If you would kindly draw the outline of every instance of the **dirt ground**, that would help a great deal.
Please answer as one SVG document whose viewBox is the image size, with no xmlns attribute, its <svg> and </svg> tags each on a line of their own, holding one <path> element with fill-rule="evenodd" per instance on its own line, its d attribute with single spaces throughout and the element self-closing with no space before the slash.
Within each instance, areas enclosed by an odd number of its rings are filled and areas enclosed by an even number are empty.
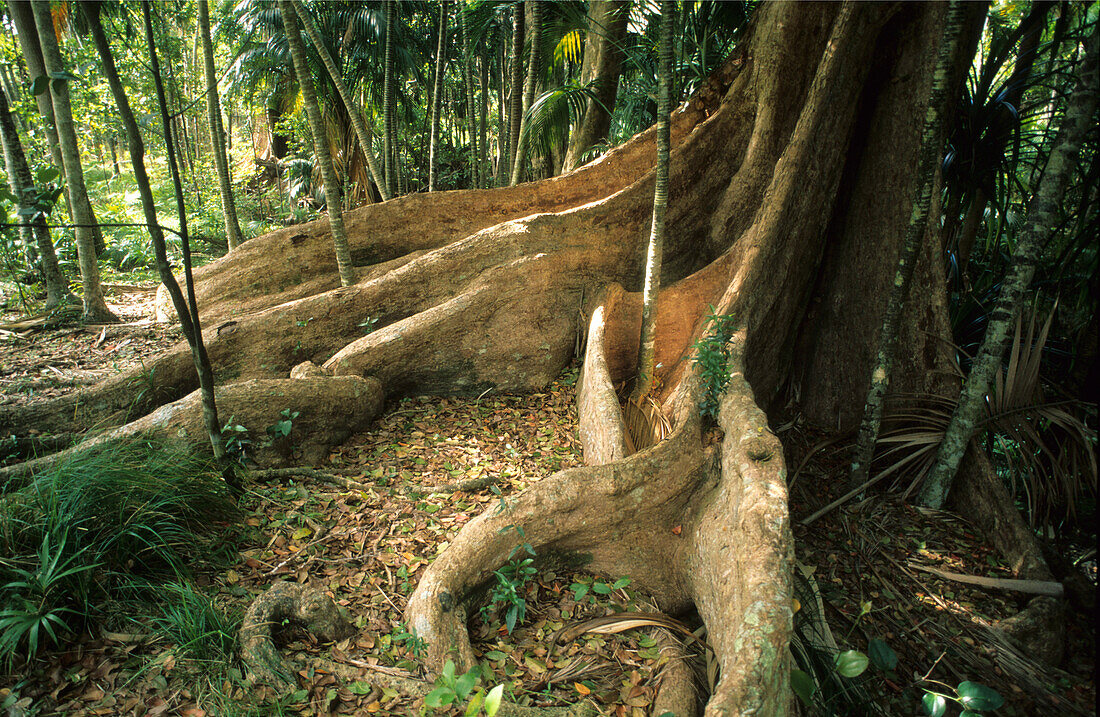
<svg viewBox="0 0 1100 717">
<path fill-rule="evenodd" d="M 325 590 L 352 615 L 359 633 L 335 645 L 320 645 L 307 634 L 287 634 L 285 655 L 321 654 L 362 674 L 362 681 L 349 681 L 318 670 L 300 670 L 298 691 L 283 699 L 243 686 L 238 667 L 211 670 L 137 624 L 106 624 L 93 634 L 77 635 L 66 651 L 44 653 L 18 673 L 0 677 L 0 702 L 17 690 L 24 715 L 421 714 L 422 700 L 371 686 L 371 674 L 419 677 L 418 646 L 401 621 L 402 608 L 423 570 L 469 520 L 512 493 L 582 459 L 575 430 L 574 369 L 537 395 L 487 395 L 474 399 L 417 397 L 394 403 L 373 427 L 334 450 L 318 469 L 344 483 L 300 475 L 253 479 L 242 502 L 245 524 L 226 534 L 236 558 L 223 569 L 198 573 L 196 582 L 227 610 L 238 613 L 273 581 L 292 580 Z M 846 694 L 833 697 L 833 713 L 919 714 L 924 688 L 949 690 L 965 680 L 988 684 L 1007 699 L 1002 715 L 1094 714 L 1095 619 L 1070 600 L 1067 658 L 1059 668 L 1041 665 L 991 637 L 989 625 L 1020 610 L 1023 596 L 940 579 L 919 567 L 994 577 L 1012 575 L 961 516 L 920 510 L 881 495 L 847 505 L 807 528 L 795 527 L 801 596 L 816 588 L 837 649 L 867 651 L 870 639 L 881 638 L 899 657 L 889 673 L 873 669 L 846 683 Z M 583 636 L 565 645 L 551 645 L 553 633 L 582 619 L 655 608 L 629 585 L 629 576 L 594 576 L 536 563 L 538 569 L 525 586 L 526 618 L 509 634 L 503 609 L 472 610 L 471 633 L 482 665 L 481 686 L 504 684 L 511 700 L 534 706 L 590 701 L 602 715 L 647 715 L 669 656 L 659 627 Z M 44 400 L 125 370 L 181 339 L 177 329 L 152 323 L 152 286 L 108 285 L 108 304 L 125 322 L 115 326 L 25 325 L 14 310 L 0 316 L 0 404 Z M 790 501 L 795 522 L 840 494 L 846 480 L 843 457 L 825 452 L 801 470 Z M 792 466 L 813 441 L 794 427 L 782 433 Z M 706 659 L 688 642 L 704 691 Z M 804 598 L 797 607 L 796 624 L 817 609 Z M 692 629 L 693 616 L 676 616 Z M 525 556 L 517 538 L 517 562 Z M 853 694 L 864 707 L 850 706 Z"/>
</svg>

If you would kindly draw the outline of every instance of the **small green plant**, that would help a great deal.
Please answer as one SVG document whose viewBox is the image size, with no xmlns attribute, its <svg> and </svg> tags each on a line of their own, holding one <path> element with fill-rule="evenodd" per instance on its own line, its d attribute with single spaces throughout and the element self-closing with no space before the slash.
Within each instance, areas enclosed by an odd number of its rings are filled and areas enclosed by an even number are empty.
<svg viewBox="0 0 1100 717">
<path fill-rule="evenodd" d="M 248 447 L 251 443 L 248 433 L 248 429 L 235 421 L 235 417 L 231 416 L 229 420 L 221 429 L 221 436 L 224 441 L 226 453 L 238 463 L 242 463 L 246 460 Z"/>
<path fill-rule="evenodd" d="M 416 659 L 422 659 L 425 653 L 427 646 L 426 641 L 419 637 L 416 633 L 415 629 L 408 628 L 402 621 L 398 621 L 391 633 L 391 638 L 392 642 L 397 644 L 404 643 L 405 646 Z"/>
<path fill-rule="evenodd" d="M 87 602 L 88 580 L 98 564 L 84 561 L 82 549 L 66 556 L 67 534 L 63 531 L 58 539 L 52 541 L 48 531 L 44 536 L 32 563 L 24 567 L 10 560 L 0 560 L 0 574 L 15 578 L 0 587 L 0 601 L 7 606 L 0 613 L 0 662 L 10 668 L 24 647 L 28 656 L 34 656 L 47 639 L 51 644 L 59 644 L 58 634 L 69 629 L 69 620 L 86 618 L 90 607 Z"/>
<path fill-rule="evenodd" d="M 281 411 L 280 416 L 283 418 L 265 429 L 272 442 L 289 436 L 293 428 L 293 421 L 301 414 L 297 411 L 293 411 L 289 408 Z"/>
<path fill-rule="evenodd" d="M 586 599 L 591 604 L 595 604 L 597 600 L 596 595 L 606 596 L 619 589 L 624 588 L 630 584 L 630 579 L 624 577 L 610 583 L 598 578 L 580 578 L 569 587 L 574 594 L 574 600 L 579 603 Z"/>
<path fill-rule="evenodd" d="M 961 717 L 978 717 L 979 713 L 997 710 L 1005 703 L 1003 697 L 993 689 L 979 683 L 964 681 L 954 688 L 946 684 L 929 680 L 928 683 L 941 686 L 950 692 L 924 688 L 925 693 L 921 701 L 925 713 L 931 717 L 942 717 L 947 714 L 948 701 L 957 703 L 962 708 Z"/>
<path fill-rule="evenodd" d="M 217 606 L 213 598 L 197 590 L 188 582 L 176 582 L 165 585 L 160 588 L 164 601 L 160 604 L 161 614 L 152 620 L 156 632 L 176 645 L 180 652 L 196 659 L 208 662 L 229 662 L 236 650 L 240 619 L 228 615 Z"/>
<path fill-rule="evenodd" d="M 507 526 L 504 530 L 514 529 L 524 541 L 510 551 L 507 563 L 494 573 L 496 582 L 490 589 L 488 604 L 481 608 L 481 613 L 484 618 L 491 612 L 503 610 L 505 625 L 510 634 L 517 624 L 522 624 L 526 616 L 526 585 L 537 573 L 534 563 L 535 552 L 532 546 L 527 542 L 522 528 L 518 526 Z"/>
<path fill-rule="evenodd" d="M 463 713 L 466 717 L 483 714 L 489 717 L 494 717 L 499 709 L 503 696 L 504 684 L 498 684 L 486 693 L 483 688 L 474 689 L 479 686 L 481 668 L 476 666 L 460 676 L 455 675 L 456 669 L 453 661 L 447 660 L 435 683 L 436 687 L 425 697 L 422 715 L 429 709 L 436 711 L 448 710 L 456 703 L 460 703 L 469 697 L 470 700 Z"/>
<path fill-rule="evenodd" d="M 704 395 L 700 402 L 699 408 L 703 416 L 717 418 L 719 402 L 729 381 L 728 361 L 730 357 L 728 343 L 736 328 L 733 316 L 716 314 L 712 305 L 710 312 L 705 318 L 704 336 L 693 344 L 695 351 L 692 362 L 699 366 L 704 386 Z"/>
<path fill-rule="evenodd" d="M 380 317 L 373 317 L 368 315 L 365 320 L 357 324 L 358 327 L 363 330 L 364 334 L 369 334 L 375 330 L 375 326 L 378 322 Z"/>
</svg>

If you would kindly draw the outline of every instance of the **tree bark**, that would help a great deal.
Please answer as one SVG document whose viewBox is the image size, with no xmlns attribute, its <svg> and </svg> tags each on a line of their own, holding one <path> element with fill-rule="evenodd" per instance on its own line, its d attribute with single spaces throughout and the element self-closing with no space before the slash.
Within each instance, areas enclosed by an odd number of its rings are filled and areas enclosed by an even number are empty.
<svg viewBox="0 0 1100 717">
<path fill-rule="evenodd" d="M 470 185 L 474 188 L 483 187 L 480 174 L 480 166 L 481 148 L 478 142 L 477 121 L 477 114 L 474 110 L 474 89 L 473 85 L 472 60 L 469 43 L 466 13 L 466 4 L 458 6 L 456 17 L 459 28 L 462 53 L 462 63 L 461 68 L 463 85 L 465 90 L 466 122 L 468 129 L 468 142 Z"/>
<path fill-rule="evenodd" d="M 73 121 L 67 79 L 60 79 L 64 66 L 56 39 L 48 0 L 33 0 L 32 5 L 46 72 L 51 78 L 49 82 L 55 122 L 65 169 L 65 178 L 70 190 L 83 293 L 83 320 L 90 323 L 111 323 L 119 321 L 105 303 L 101 286 L 96 247 L 95 231 L 98 227 L 95 216 L 91 209 L 84 180 L 79 146 Z"/>
<path fill-rule="evenodd" d="M 519 140 L 520 125 L 523 111 L 522 96 L 520 89 L 523 83 L 523 50 L 525 31 L 524 2 L 518 2 L 513 5 L 513 35 L 512 33 L 508 110 L 508 137 L 505 166 L 501 170 L 501 184 L 509 184 Z"/>
<path fill-rule="evenodd" d="M 326 201 L 326 209 L 336 254 L 337 264 L 341 285 L 346 286 L 355 283 L 356 278 L 343 222 L 342 201 L 340 187 L 327 141 L 324 126 L 297 25 L 297 15 L 290 0 L 279 0 L 286 34 L 309 122 L 316 158 L 321 165 Z"/>
<path fill-rule="evenodd" d="M 919 192 L 912 202 L 912 212 L 899 259 L 891 292 L 888 297 L 882 326 L 879 332 L 876 362 L 871 373 L 867 401 L 856 444 L 856 455 L 851 465 L 850 486 L 854 488 L 866 482 L 883 417 L 886 393 L 889 385 L 898 343 L 902 307 L 907 298 L 921 242 L 926 233 L 933 190 L 942 153 L 944 116 L 948 109 L 949 74 L 956 55 L 956 47 L 964 19 L 961 0 L 953 0 L 950 5 L 938 56 L 933 82 L 925 116 L 918 172 Z"/>
<path fill-rule="evenodd" d="M 579 165 L 584 154 L 597 144 L 607 139 L 618 88 L 623 53 L 622 44 L 625 40 L 630 2 L 621 0 L 594 0 L 589 6 L 586 40 L 580 80 L 583 85 L 593 84 L 594 99 L 588 99 L 583 117 L 571 135 L 562 170 L 568 172 Z"/>
<path fill-rule="evenodd" d="M 1065 113 L 1059 124 L 1059 138 L 1051 153 L 1038 189 L 1029 208 L 1027 223 L 1017 240 L 1011 264 L 1003 280 L 997 301 L 990 315 L 982 345 L 974 361 L 920 496 L 921 504 L 938 509 L 943 505 L 963 456 L 986 406 L 986 396 L 996 373 L 1000 371 L 1004 351 L 1011 339 L 1011 328 L 1020 310 L 1024 295 L 1034 274 L 1038 253 L 1056 227 L 1060 205 L 1083 140 L 1090 127 L 1094 127 L 1097 102 L 1100 33 L 1094 27 L 1085 44 L 1085 53 L 1077 70 L 1077 81 Z"/>
<path fill-rule="evenodd" d="M 45 308 L 49 310 L 75 300 L 68 289 L 68 281 L 60 269 L 49 230 L 44 218 L 40 214 L 32 219 L 26 213 L 33 211 L 33 203 L 28 202 L 28 194 L 36 194 L 34 182 L 22 146 L 21 140 L 10 110 L 6 93 L 0 91 L 0 133 L 10 188 L 16 198 L 20 213 L 23 217 L 20 229 L 21 237 L 26 246 L 37 246 L 37 252 L 47 292 Z"/>
<path fill-rule="evenodd" d="M 384 171 L 387 190 L 393 196 L 397 190 L 396 165 L 394 154 L 396 140 L 394 122 L 394 94 L 395 90 L 393 76 L 394 66 L 394 31 L 396 7 L 397 0 L 385 0 L 385 30 L 383 108 L 384 127 L 383 136 Z"/>
<path fill-rule="evenodd" d="M 222 209 L 229 251 L 233 250 L 244 241 L 238 221 L 230 174 L 230 169 L 226 151 L 225 138 L 221 125 L 221 113 L 214 62 L 211 35 L 208 0 L 198 0 L 198 32 L 202 43 L 203 69 L 205 78 L 208 130 L 218 178 Z"/>
</svg>

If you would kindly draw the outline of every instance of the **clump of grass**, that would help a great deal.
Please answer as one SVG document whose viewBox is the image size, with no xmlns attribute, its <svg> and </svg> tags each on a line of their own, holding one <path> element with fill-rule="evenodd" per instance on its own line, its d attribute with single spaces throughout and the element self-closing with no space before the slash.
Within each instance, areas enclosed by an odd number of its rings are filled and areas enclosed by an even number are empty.
<svg viewBox="0 0 1100 717">
<path fill-rule="evenodd" d="M 229 614 L 218 607 L 213 597 L 198 590 L 189 582 L 173 582 L 160 587 L 160 614 L 152 618 L 152 623 L 157 633 L 177 646 L 177 651 L 194 659 L 210 663 L 228 663 L 236 652 L 241 616 Z"/>
<path fill-rule="evenodd" d="M 0 661 L 10 664 L 22 654 L 31 655 L 48 641 L 56 644 L 65 632 L 77 630 L 100 612 L 102 603 L 141 590 L 143 586 L 187 576 L 190 565 L 209 552 L 219 532 L 210 528 L 236 515 L 236 508 L 212 459 L 192 455 L 164 444 L 136 439 L 92 449 L 35 476 L 29 485 L 0 498 L 0 604 L 5 606 L 0 613 Z"/>
</svg>

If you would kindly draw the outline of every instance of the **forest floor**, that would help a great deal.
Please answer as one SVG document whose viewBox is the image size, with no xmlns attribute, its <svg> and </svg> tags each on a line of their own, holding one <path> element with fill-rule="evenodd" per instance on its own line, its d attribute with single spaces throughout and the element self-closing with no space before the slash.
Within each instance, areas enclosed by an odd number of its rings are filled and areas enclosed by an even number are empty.
<svg viewBox="0 0 1100 717">
<path fill-rule="evenodd" d="M 352 615 L 359 633 L 335 645 L 319 645 L 306 634 L 288 634 L 283 654 L 314 653 L 362 670 L 362 681 L 344 682 L 325 672 L 301 670 L 297 691 L 282 698 L 246 687 L 232 658 L 205 663 L 157 636 L 145 624 L 113 620 L 73 639 L 63 651 L 42 651 L 33 662 L 0 679 L 0 702 L 10 715 L 116 715 L 421 714 L 424 701 L 370 685 L 371 673 L 417 677 L 419 644 L 401 622 L 402 608 L 424 569 L 470 519 L 528 485 L 581 460 L 575 425 L 574 369 L 534 396 L 487 395 L 477 398 L 416 397 L 392 404 L 373 427 L 333 450 L 320 470 L 345 480 L 342 486 L 305 477 L 250 482 L 242 502 L 244 527 L 226 533 L 235 559 L 215 570 L 197 573 L 196 582 L 226 613 L 239 616 L 253 597 L 280 579 L 321 587 Z M 815 611 L 812 586 L 816 585 L 837 650 L 869 651 L 869 641 L 878 637 L 898 656 L 892 671 L 875 668 L 822 689 L 834 714 L 918 715 L 925 688 L 951 693 L 965 679 L 991 686 L 1007 699 L 997 715 L 1095 714 L 1095 624 L 1093 616 L 1070 608 L 1066 659 L 1060 669 L 1042 666 L 990 636 L 989 625 L 1020 610 L 1021 595 L 943 580 L 914 566 L 982 576 L 1011 577 L 1010 571 L 961 516 L 921 510 L 881 495 L 841 507 L 805 529 L 796 522 L 843 492 L 846 479 L 842 455 L 822 453 L 803 466 L 790 498 L 800 572 L 797 623 Z M 607 715 L 646 715 L 666 661 L 654 628 L 584 636 L 561 647 L 550 645 L 552 633 L 578 620 L 626 610 L 654 611 L 645 595 L 631 588 L 629 576 L 591 575 L 546 567 L 518 586 L 527 614 L 510 634 L 504 625 L 506 601 L 472 613 L 470 629 L 482 667 L 479 686 L 505 685 L 509 699 L 530 705 L 560 705 L 588 699 Z M 136 365 L 179 340 L 179 329 L 153 323 L 153 287 L 113 284 L 107 286 L 107 301 L 125 323 L 111 326 L 17 324 L 17 306 L 0 315 L 0 403 L 27 402 L 60 395 Z M 814 440 L 793 427 L 781 434 L 794 467 Z M 699 657 L 700 680 L 707 670 Z"/>
</svg>

